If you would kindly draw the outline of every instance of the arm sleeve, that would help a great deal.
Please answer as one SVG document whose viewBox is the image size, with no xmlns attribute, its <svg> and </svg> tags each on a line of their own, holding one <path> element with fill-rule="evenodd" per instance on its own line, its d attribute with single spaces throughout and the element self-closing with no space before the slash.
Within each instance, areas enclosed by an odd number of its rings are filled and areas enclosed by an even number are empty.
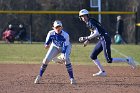
<svg viewBox="0 0 140 93">
<path fill-rule="evenodd" d="M 90 36 L 88 36 L 88 39 L 91 39 L 99 35 L 98 29 L 97 28 L 95 29 L 91 32 Z"/>
</svg>

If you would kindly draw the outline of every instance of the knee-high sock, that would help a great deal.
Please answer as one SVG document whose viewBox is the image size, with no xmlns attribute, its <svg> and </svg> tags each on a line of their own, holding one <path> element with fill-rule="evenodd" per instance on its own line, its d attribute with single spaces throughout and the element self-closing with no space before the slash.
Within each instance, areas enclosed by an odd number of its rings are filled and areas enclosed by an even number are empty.
<svg viewBox="0 0 140 93">
<path fill-rule="evenodd" d="M 124 58 L 112 58 L 112 62 L 117 62 L 115 63 L 120 62 L 128 62 L 128 59 Z"/>
<path fill-rule="evenodd" d="M 92 61 L 97 65 L 97 66 L 100 71 L 106 71 L 102 68 L 104 67 L 101 65 L 99 60 L 97 59 Z"/>
<path fill-rule="evenodd" d="M 39 76 L 40 74 L 41 78 L 48 65 L 46 64 L 42 64 L 42 67 L 41 65 Z"/>
<path fill-rule="evenodd" d="M 70 79 L 73 78 L 74 78 L 73 73 L 73 71 L 71 63 L 70 64 L 66 64 L 67 71 L 69 75 Z"/>
</svg>

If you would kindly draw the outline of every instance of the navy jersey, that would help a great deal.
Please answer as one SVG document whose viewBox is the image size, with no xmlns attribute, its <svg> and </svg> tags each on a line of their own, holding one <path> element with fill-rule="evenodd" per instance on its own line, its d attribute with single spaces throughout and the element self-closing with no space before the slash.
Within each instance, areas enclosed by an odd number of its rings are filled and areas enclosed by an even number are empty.
<svg viewBox="0 0 140 93">
<path fill-rule="evenodd" d="M 91 32 L 91 34 L 94 34 L 94 30 L 99 31 L 98 32 L 98 36 L 97 34 L 98 37 L 103 36 L 110 38 L 108 34 L 104 28 L 103 28 L 99 22 L 92 18 L 89 18 L 88 22 L 87 23 L 86 22 L 87 26 Z M 97 29 L 98 30 L 96 30 L 96 29 Z"/>
</svg>

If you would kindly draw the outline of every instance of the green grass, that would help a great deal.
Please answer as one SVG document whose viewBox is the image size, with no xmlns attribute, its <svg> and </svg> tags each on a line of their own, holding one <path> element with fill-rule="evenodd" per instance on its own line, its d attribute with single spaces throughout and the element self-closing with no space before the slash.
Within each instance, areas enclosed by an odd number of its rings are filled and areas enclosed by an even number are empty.
<svg viewBox="0 0 140 93">
<path fill-rule="evenodd" d="M 43 43 L 41 44 L 1 44 L 0 47 L 0 63 L 3 64 L 7 64 L 11 63 L 18 64 L 38 64 L 42 62 L 43 58 L 44 58 L 47 51 L 48 50 L 44 49 Z M 81 46 L 83 45 L 77 44 L 73 44 L 72 47 L 71 56 L 71 60 L 73 64 L 86 64 L 90 65 L 93 64 L 90 58 L 89 57 L 91 52 L 94 47 L 95 46 L 90 44 L 86 47 Z M 112 45 L 112 49 L 113 48 L 127 56 L 132 56 L 138 62 L 140 62 L 140 46 L 138 45 Z M 106 65 L 106 62 L 103 53 L 103 51 L 98 57 L 103 64 Z M 113 50 L 112 51 L 112 57 L 124 57 Z"/>
</svg>

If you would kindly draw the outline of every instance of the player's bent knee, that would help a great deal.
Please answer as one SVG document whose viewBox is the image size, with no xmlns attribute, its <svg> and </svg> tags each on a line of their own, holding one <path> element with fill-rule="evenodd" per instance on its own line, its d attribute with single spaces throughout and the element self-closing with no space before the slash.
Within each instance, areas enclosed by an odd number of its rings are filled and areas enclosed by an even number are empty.
<svg viewBox="0 0 140 93">
<path fill-rule="evenodd" d="M 65 66 L 66 65 L 71 63 L 69 58 L 67 58 L 65 62 Z"/>
<path fill-rule="evenodd" d="M 42 61 L 43 64 L 47 64 L 51 61 L 48 59 L 43 59 L 43 63 Z"/>
<path fill-rule="evenodd" d="M 112 63 L 112 61 L 107 61 L 107 63 Z"/>
<path fill-rule="evenodd" d="M 112 63 L 112 59 L 108 59 L 110 60 L 107 60 L 107 63 Z"/>
<path fill-rule="evenodd" d="M 97 56 L 90 55 L 90 58 L 93 60 L 97 59 Z"/>
</svg>

